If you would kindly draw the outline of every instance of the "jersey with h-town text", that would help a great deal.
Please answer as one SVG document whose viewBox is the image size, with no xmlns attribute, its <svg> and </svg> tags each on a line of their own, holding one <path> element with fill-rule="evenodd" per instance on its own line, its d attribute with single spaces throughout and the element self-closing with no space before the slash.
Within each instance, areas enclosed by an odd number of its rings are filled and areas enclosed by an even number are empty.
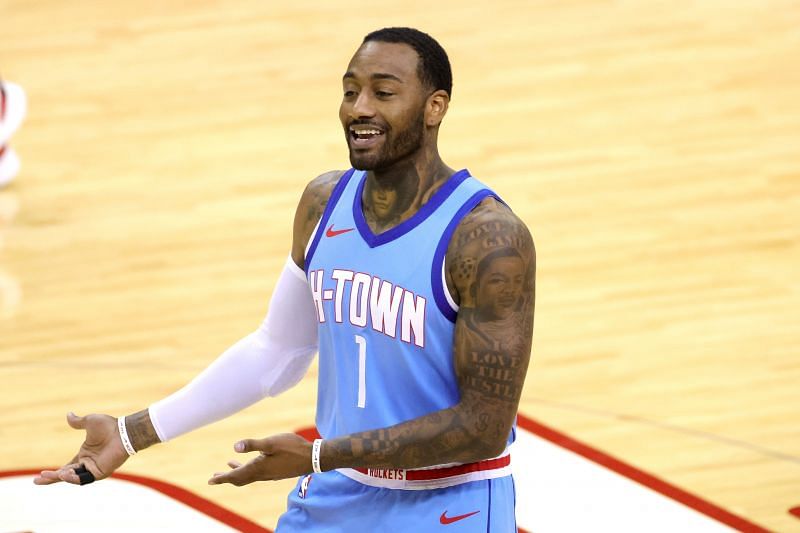
<svg viewBox="0 0 800 533">
<path fill-rule="evenodd" d="M 324 439 L 389 426 L 455 405 L 460 400 L 453 358 L 453 342 L 457 309 L 448 291 L 444 278 L 444 265 L 447 246 L 460 220 L 485 198 L 497 195 L 464 170 L 453 174 L 411 218 L 380 234 L 373 234 L 364 217 L 361 202 L 366 176 L 365 172 L 351 169 L 344 174 L 334 189 L 306 251 L 306 274 L 316 309 L 319 332 L 319 377 L 316 424 Z"/>
</svg>

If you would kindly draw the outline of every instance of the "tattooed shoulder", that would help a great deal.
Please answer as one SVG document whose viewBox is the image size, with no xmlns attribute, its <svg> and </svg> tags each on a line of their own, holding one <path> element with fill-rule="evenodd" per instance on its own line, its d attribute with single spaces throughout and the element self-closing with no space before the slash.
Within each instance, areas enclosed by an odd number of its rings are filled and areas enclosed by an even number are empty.
<svg viewBox="0 0 800 533">
<path fill-rule="evenodd" d="M 298 210 L 302 212 L 304 222 L 306 226 L 311 224 L 311 229 L 315 226 L 322 214 L 333 189 L 344 173 L 343 171 L 332 171 L 321 175 L 314 179 L 307 185 L 301 198 Z"/>
<path fill-rule="evenodd" d="M 295 262 L 302 267 L 305 249 L 315 227 L 322 215 L 333 189 L 344 174 L 344 171 L 338 170 L 325 173 L 317 177 L 308 183 L 302 195 L 296 210 L 293 227 L 293 235 L 292 256 Z"/>
<path fill-rule="evenodd" d="M 506 206 L 493 198 L 487 198 L 463 218 L 459 224 L 449 244 L 446 256 L 447 278 L 449 288 L 459 306 L 468 308 L 476 306 L 479 285 L 487 286 L 491 285 L 490 279 L 483 279 L 488 274 L 494 271 L 494 278 L 498 277 L 497 271 L 502 271 L 514 278 L 514 286 L 519 286 L 520 290 L 532 289 L 533 280 L 535 275 L 535 249 L 531 235 L 525 224 Z"/>
</svg>

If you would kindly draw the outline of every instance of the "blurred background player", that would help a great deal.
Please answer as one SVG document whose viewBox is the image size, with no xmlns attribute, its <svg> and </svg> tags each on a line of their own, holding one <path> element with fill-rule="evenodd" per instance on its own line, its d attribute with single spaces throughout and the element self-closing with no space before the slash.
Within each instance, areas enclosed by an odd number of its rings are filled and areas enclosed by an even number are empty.
<svg viewBox="0 0 800 533">
<path fill-rule="evenodd" d="M 19 171 L 20 163 L 18 156 L 8 144 L 12 135 L 20 126 L 25 116 L 26 110 L 26 98 L 24 90 L 16 84 L 0 80 L 0 189 L 12 181 Z"/>
</svg>

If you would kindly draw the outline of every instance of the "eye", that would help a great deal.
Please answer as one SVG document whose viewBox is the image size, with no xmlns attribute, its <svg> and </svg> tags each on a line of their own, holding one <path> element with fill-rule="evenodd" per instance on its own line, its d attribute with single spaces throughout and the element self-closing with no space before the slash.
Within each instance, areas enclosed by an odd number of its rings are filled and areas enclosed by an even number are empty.
<svg viewBox="0 0 800 533">
<path fill-rule="evenodd" d="M 380 98 L 388 98 L 394 95 L 395 94 L 387 91 L 376 91 L 375 94 Z"/>
<path fill-rule="evenodd" d="M 489 284 L 500 284 L 505 283 L 509 280 L 508 279 L 507 277 L 501 274 L 491 274 L 487 280 Z"/>
<path fill-rule="evenodd" d="M 351 98 L 357 95 L 356 91 L 352 90 L 345 90 L 343 96 L 346 98 Z"/>
</svg>

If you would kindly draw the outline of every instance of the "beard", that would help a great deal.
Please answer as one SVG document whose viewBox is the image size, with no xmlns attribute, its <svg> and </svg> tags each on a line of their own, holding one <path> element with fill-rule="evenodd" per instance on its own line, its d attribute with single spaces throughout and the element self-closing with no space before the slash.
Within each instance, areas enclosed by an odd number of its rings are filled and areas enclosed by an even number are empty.
<svg viewBox="0 0 800 533">
<path fill-rule="evenodd" d="M 388 168 L 419 150 L 423 145 L 424 113 L 422 109 L 411 122 L 408 127 L 398 132 L 395 137 L 394 130 L 387 128 L 384 134 L 385 138 L 378 150 L 367 153 L 355 151 L 350 142 L 351 137 L 346 127 L 346 136 L 348 144 L 350 164 L 357 170 L 380 171 Z"/>
</svg>

